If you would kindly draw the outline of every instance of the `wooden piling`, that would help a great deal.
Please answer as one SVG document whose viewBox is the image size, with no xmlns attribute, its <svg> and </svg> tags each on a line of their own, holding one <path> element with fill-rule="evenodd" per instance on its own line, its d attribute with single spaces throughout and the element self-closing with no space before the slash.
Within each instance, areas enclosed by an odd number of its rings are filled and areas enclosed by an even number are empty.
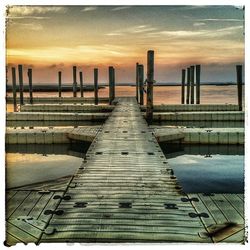
<svg viewBox="0 0 250 250">
<path fill-rule="evenodd" d="M 238 101 L 239 111 L 242 111 L 242 65 L 236 65 L 237 81 L 237 85 Z"/>
<path fill-rule="evenodd" d="M 153 50 L 149 50 L 147 54 L 147 98 L 146 113 L 146 117 L 148 124 L 152 124 L 153 118 L 153 92 L 154 74 L 154 52 Z"/>
<path fill-rule="evenodd" d="M 62 83 L 62 79 L 61 75 L 62 77 L 62 73 L 60 70 L 58 73 L 58 89 L 59 97 L 62 97 L 61 93 L 62 91 L 61 85 Z"/>
<path fill-rule="evenodd" d="M 139 101 L 140 105 L 143 105 L 144 103 L 143 89 L 144 79 L 144 66 L 142 65 L 138 65 L 138 75 L 139 91 Z"/>
<path fill-rule="evenodd" d="M 196 65 L 196 104 L 200 104 L 200 72 L 201 68 L 200 65 Z"/>
<path fill-rule="evenodd" d="M 114 69 L 111 65 L 109 68 L 109 103 L 111 106 L 113 99 L 114 101 L 115 95 L 115 80 Z"/>
<path fill-rule="evenodd" d="M 137 85 L 139 85 L 138 80 L 139 76 L 138 78 L 138 67 L 139 63 L 137 61 L 136 66 L 136 99 L 138 103 L 139 101 L 139 95 L 138 94 L 139 90 L 139 86 Z"/>
<path fill-rule="evenodd" d="M 181 104 L 184 104 L 185 100 L 184 101 L 185 97 L 185 80 L 186 70 L 184 69 L 182 69 L 182 79 L 181 94 Z"/>
<path fill-rule="evenodd" d="M 17 107 L 16 92 L 16 71 L 15 67 L 12 67 L 12 86 L 13 96 L 13 100 L 14 112 L 17 112 Z"/>
<path fill-rule="evenodd" d="M 83 73 L 81 72 L 79 72 L 80 84 L 80 93 L 81 97 L 84 97 L 83 83 Z"/>
<path fill-rule="evenodd" d="M 191 67 L 187 68 L 187 81 L 186 96 L 186 104 L 189 104 L 190 102 L 190 68 Z"/>
<path fill-rule="evenodd" d="M 22 65 L 18 65 L 19 81 L 19 87 L 20 101 L 20 105 L 24 105 L 23 90 L 24 92 L 23 87 L 23 67 Z"/>
<path fill-rule="evenodd" d="M 191 91 L 191 104 L 194 104 L 194 66 L 191 66 L 190 69 L 190 77 Z"/>
<path fill-rule="evenodd" d="M 29 90 L 30 104 L 33 104 L 33 94 L 32 79 L 32 69 L 28 69 L 28 76 L 29 86 Z"/>
<path fill-rule="evenodd" d="M 98 69 L 96 68 L 94 68 L 94 93 L 95 105 L 98 105 Z"/>
<path fill-rule="evenodd" d="M 77 72 L 76 74 L 77 69 L 76 66 L 73 66 L 73 97 L 77 97 L 77 87 L 76 76 Z"/>
</svg>

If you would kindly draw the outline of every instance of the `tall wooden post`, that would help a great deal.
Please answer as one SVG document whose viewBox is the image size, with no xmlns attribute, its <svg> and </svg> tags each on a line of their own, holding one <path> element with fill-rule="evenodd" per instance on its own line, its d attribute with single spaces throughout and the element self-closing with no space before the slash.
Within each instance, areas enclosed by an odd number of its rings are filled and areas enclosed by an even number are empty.
<svg viewBox="0 0 250 250">
<path fill-rule="evenodd" d="M 80 84 L 80 93 L 81 97 L 84 97 L 83 83 L 83 73 L 81 72 L 79 72 Z"/>
<path fill-rule="evenodd" d="M 73 97 L 77 97 L 77 87 L 76 76 L 77 72 L 76 74 L 77 69 L 76 66 L 73 66 Z"/>
<path fill-rule="evenodd" d="M 196 65 L 196 104 L 200 104 L 200 73 L 201 69 L 200 65 Z"/>
<path fill-rule="evenodd" d="M 194 66 L 191 66 L 190 69 L 190 75 L 191 89 L 191 104 L 194 104 Z"/>
<path fill-rule="evenodd" d="M 33 104 L 33 95 L 32 80 L 32 69 L 28 69 L 28 74 L 29 88 L 30 103 L 31 104 Z"/>
<path fill-rule="evenodd" d="M 94 91 L 95 105 L 98 105 L 98 70 L 96 67 L 94 70 Z"/>
<path fill-rule="evenodd" d="M 139 93 L 139 88 L 138 84 L 139 86 L 138 79 L 138 67 L 139 63 L 137 61 L 136 66 L 136 98 L 137 102 L 139 102 L 138 91 Z"/>
<path fill-rule="evenodd" d="M 138 68 L 138 75 L 139 91 L 139 101 L 140 105 L 143 105 L 144 103 L 143 89 L 144 79 L 144 67 L 143 65 L 139 65 Z"/>
<path fill-rule="evenodd" d="M 153 92 L 154 74 L 154 51 L 150 50 L 149 50 L 147 54 L 147 100 L 146 113 L 146 117 L 148 124 L 152 124 L 153 118 Z"/>
<path fill-rule="evenodd" d="M 185 100 L 184 101 L 185 97 L 185 78 L 186 70 L 184 69 L 182 69 L 182 79 L 181 94 L 181 104 L 184 104 Z"/>
<path fill-rule="evenodd" d="M 58 73 L 58 89 L 59 97 L 62 97 L 62 93 L 61 95 L 62 89 L 61 85 L 62 83 L 62 73 L 60 70 Z"/>
<path fill-rule="evenodd" d="M 16 92 L 16 70 L 13 66 L 12 68 L 12 86 L 13 96 L 13 100 L 14 112 L 17 112 L 17 107 Z"/>
<path fill-rule="evenodd" d="M 115 99 L 115 71 L 114 67 L 110 66 L 109 69 L 109 104 L 111 105 L 113 100 Z"/>
<path fill-rule="evenodd" d="M 187 68 L 187 85 L 186 92 L 187 90 L 186 95 L 186 104 L 189 104 L 190 102 L 190 68 L 191 67 Z"/>
<path fill-rule="evenodd" d="M 20 101 L 20 105 L 24 105 L 23 90 L 23 67 L 22 65 L 18 65 L 19 81 L 19 87 Z"/>
<path fill-rule="evenodd" d="M 239 111 L 242 111 L 242 65 L 236 65 L 237 81 L 237 85 L 238 101 Z"/>
</svg>

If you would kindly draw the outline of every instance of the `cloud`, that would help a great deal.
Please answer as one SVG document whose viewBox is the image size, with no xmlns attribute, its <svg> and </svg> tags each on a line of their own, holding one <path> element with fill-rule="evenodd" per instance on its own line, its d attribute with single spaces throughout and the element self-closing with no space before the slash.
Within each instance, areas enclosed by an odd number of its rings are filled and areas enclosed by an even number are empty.
<svg viewBox="0 0 250 250">
<path fill-rule="evenodd" d="M 223 22 L 243 22 L 243 19 L 222 19 L 212 18 L 210 19 L 198 19 L 198 21 L 204 21 L 202 22 L 206 21 L 210 21 Z"/>
<path fill-rule="evenodd" d="M 206 23 L 200 22 L 196 22 L 192 24 L 194 25 L 193 26 L 197 27 L 206 25 Z"/>
<path fill-rule="evenodd" d="M 67 10 L 67 8 L 63 7 L 46 7 L 28 6 L 10 6 L 7 10 L 7 15 L 12 17 L 13 16 L 27 16 L 35 14 L 39 14 L 54 13 L 65 13 Z"/>
<path fill-rule="evenodd" d="M 43 26 L 41 24 L 29 23 L 11 23 L 14 24 L 20 28 L 20 29 L 24 29 L 28 30 L 37 31 L 43 30 Z"/>
<path fill-rule="evenodd" d="M 98 8 L 95 6 L 88 6 L 90 7 L 85 7 L 85 8 L 81 10 L 81 12 L 94 11 Z"/>
<path fill-rule="evenodd" d="M 119 6 L 121 7 L 116 7 L 110 10 L 113 11 L 118 11 L 131 8 L 131 6 Z"/>
<path fill-rule="evenodd" d="M 149 32 L 157 30 L 157 28 L 153 27 L 152 27 L 149 25 L 138 25 L 140 26 L 136 26 L 130 27 L 122 30 L 118 30 L 105 34 L 108 36 L 120 36 L 128 34 L 138 34 L 142 33 Z"/>
<path fill-rule="evenodd" d="M 40 20 L 47 19 L 51 19 L 51 17 L 47 17 L 37 16 L 10 16 L 6 18 L 9 19 L 35 19 Z"/>
</svg>

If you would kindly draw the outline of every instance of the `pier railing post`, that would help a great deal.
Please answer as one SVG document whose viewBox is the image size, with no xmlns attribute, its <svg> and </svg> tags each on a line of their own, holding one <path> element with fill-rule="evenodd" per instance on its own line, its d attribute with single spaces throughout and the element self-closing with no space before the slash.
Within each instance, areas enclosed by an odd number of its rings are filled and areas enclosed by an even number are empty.
<svg viewBox="0 0 250 250">
<path fill-rule="evenodd" d="M 140 105 L 143 105 L 144 103 L 144 98 L 143 94 L 144 95 L 143 91 L 144 77 L 144 67 L 143 65 L 139 65 L 138 68 L 138 75 L 139 91 L 139 95 Z"/>
<path fill-rule="evenodd" d="M 20 105 L 24 105 L 23 90 L 24 92 L 23 85 L 23 67 L 22 65 L 18 65 L 19 81 L 19 87 L 20 101 Z"/>
<path fill-rule="evenodd" d="M 12 86 L 13 96 L 13 100 L 14 112 L 17 112 L 17 107 L 16 92 L 16 71 L 15 67 L 12 67 Z"/>
<path fill-rule="evenodd" d="M 32 69 L 28 69 L 28 74 L 29 88 L 30 103 L 31 104 L 33 104 L 33 95 L 32 80 Z"/>
<path fill-rule="evenodd" d="M 181 104 L 184 104 L 185 102 L 185 80 L 186 70 L 184 69 L 182 69 L 182 80 L 181 84 L 182 82 L 181 89 Z"/>
<path fill-rule="evenodd" d="M 200 73 L 201 69 L 200 65 L 196 65 L 196 104 L 200 104 Z"/>
<path fill-rule="evenodd" d="M 242 111 L 242 65 L 236 65 L 237 81 L 237 85 L 238 101 L 239 111 Z"/>
<path fill-rule="evenodd" d="M 154 52 L 153 50 L 149 50 L 147 54 L 147 100 L 146 113 L 146 117 L 148 124 L 152 124 L 153 118 L 153 92 L 154 74 Z"/>
<path fill-rule="evenodd" d="M 113 66 L 112 69 L 112 102 L 115 98 L 115 70 Z"/>
<path fill-rule="evenodd" d="M 62 73 L 60 70 L 58 73 L 58 89 L 59 97 L 63 96 L 61 94 L 62 90 L 61 86 L 62 82 L 62 76 L 61 78 L 62 74 Z"/>
<path fill-rule="evenodd" d="M 189 104 L 190 102 L 190 68 L 191 67 L 187 68 L 187 81 L 186 96 L 186 104 Z"/>
<path fill-rule="evenodd" d="M 194 104 L 194 66 L 191 66 L 190 69 L 190 75 L 191 89 L 191 104 Z"/>
<path fill-rule="evenodd" d="M 137 61 L 136 66 L 136 98 L 137 102 L 139 102 L 139 98 L 138 95 L 139 89 L 138 84 L 139 86 L 138 79 L 139 79 L 138 74 L 138 67 L 139 63 Z"/>
<path fill-rule="evenodd" d="M 95 105 L 98 105 L 98 69 L 96 68 L 94 68 L 94 93 Z"/>
<path fill-rule="evenodd" d="M 76 74 L 77 69 L 76 66 L 73 66 L 73 97 L 77 97 L 77 87 L 76 76 L 77 72 Z"/>
<path fill-rule="evenodd" d="M 113 76 L 114 71 L 113 73 L 113 67 L 111 66 L 110 65 L 108 71 L 109 69 L 109 105 L 113 104 L 112 103 L 114 94 L 113 93 L 113 83 L 114 85 L 113 80 L 114 77 Z"/>
<path fill-rule="evenodd" d="M 81 72 L 79 72 L 80 84 L 80 93 L 81 97 L 84 97 L 83 83 L 83 73 Z"/>
</svg>

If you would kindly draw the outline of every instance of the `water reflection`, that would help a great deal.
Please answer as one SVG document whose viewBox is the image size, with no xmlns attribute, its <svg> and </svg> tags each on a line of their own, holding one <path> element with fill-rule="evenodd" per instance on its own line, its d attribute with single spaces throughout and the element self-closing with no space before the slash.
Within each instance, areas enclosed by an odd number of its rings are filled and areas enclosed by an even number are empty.
<svg viewBox="0 0 250 250">
<path fill-rule="evenodd" d="M 171 144 L 167 145 L 162 143 L 162 148 L 167 158 L 169 163 L 183 188 L 184 191 L 188 193 L 201 193 L 199 192 L 208 193 L 244 193 L 244 147 L 235 145 L 231 146 L 220 145 L 216 146 L 208 145 L 188 145 L 180 146 Z"/>
<path fill-rule="evenodd" d="M 84 144 L 80 144 L 44 145 L 36 145 L 38 144 L 30 145 L 7 145 L 6 150 L 6 180 L 7 188 L 19 187 L 21 186 L 48 181 L 55 180 L 67 176 L 72 176 L 82 163 L 82 159 L 87 151 L 90 144 L 88 143 Z"/>
</svg>

